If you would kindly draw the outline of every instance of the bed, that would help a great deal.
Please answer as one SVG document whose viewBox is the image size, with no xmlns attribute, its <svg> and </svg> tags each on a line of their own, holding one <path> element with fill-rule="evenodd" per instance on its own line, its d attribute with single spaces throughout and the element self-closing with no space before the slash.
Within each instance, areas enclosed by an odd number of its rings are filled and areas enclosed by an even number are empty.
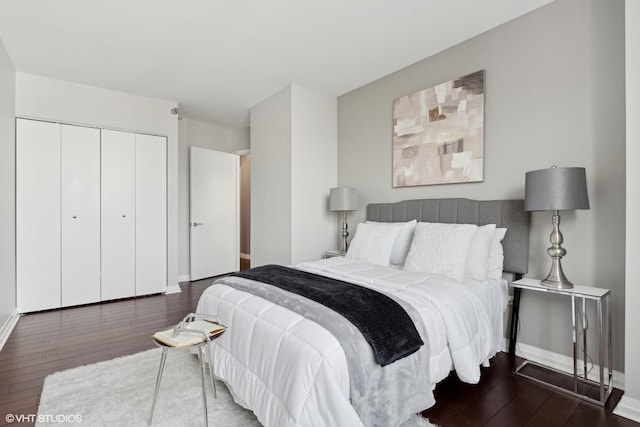
<svg viewBox="0 0 640 427">
<path fill-rule="evenodd" d="M 294 275 L 324 276 L 328 284 L 348 282 L 384 295 L 407 312 L 423 345 L 383 366 L 371 341 L 335 312 L 315 302 L 261 282 L 257 276 L 230 276 L 218 280 L 204 292 L 199 301 L 197 311 L 218 316 L 229 328 L 226 334 L 211 344 L 215 375 L 227 384 L 236 402 L 253 411 L 264 426 L 398 426 L 415 424 L 415 414 L 434 405 L 433 388 L 453 370 L 464 382 L 475 383 L 480 379 L 480 365 L 489 365 L 491 356 L 502 349 L 504 312 L 507 302 L 507 284 L 501 272 L 523 274 L 527 272 L 528 256 L 529 217 L 521 200 L 476 201 L 465 199 L 424 199 L 367 205 L 366 223 L 359 224 L 347 256 L 310 261 L 295 266 Z M 486 262 L 473 264 L 481 229 L 485 237 L 481 247 L 495 255 L 496 243 L 500 250 L 499 270 L 492 264 L 489 252 L 480 254 Z M 463 240 L 466 246 L 461 276 L 459 259 Z M 397 263 L 399 244 L 404 239 L 401 263 Z M 370 316 L 370 306 L 363 304 L 358 310 Z M 432 247 L 439 238 L 443 241 L 435 252 Z M 507 229 L 500 242 L 499 229 Z M 378 259 L 386 257 L 388 265 Z M 424 252 L 431 257 L 425 262 Z"/>
</svg>

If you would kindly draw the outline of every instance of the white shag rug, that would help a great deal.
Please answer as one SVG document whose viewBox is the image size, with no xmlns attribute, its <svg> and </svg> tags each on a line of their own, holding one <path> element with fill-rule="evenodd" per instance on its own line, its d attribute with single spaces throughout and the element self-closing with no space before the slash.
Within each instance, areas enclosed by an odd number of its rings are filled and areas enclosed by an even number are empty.
<svg viewBox="0 0 640 427">
<path fill-rule="evenodd" d="M 160 361 L 161 349 L 154 349 L 132 355 L 54 373 L 46 377 L 41 396 L 36 423 L 38 427 L 69 425 L 112 426 L 147 426 Z M 194 426 L 203 425 L 204 421 L 200 368 L 197 356 L 184 350 L 169 350 L 158 396 L 152 426 Z M 239 426 L 245 427 L 262 426 L 253 413 L 234 402 L 226 386 L 220 381 L 216 381 L 218 399 L 213 398 L 210 382 L 206 377 L 209 425 L 230 427 Z M 404 423 L 402 427 L 422 427 L 433 426 L 426 419 L 417 416 Z"/>
<path fill-rule="evenodd" d="M 159 348 L 107 361 L 54 373 L 46 377 L 38 410 L 37 426 L 82 425 L 87 426 L 147 426 L 160 360 L 161 352 Z M 198 357 L 185 349 L 169 351 L 158 395 L 152 426 L 202 426 L 204 422 L 201 376 Z M 209 379 L 207 374 L 207 401 L 209 424 L 217 426 L 261 426 L 254 414 L 236 404 L 222 382 L 216 381 L 218 397 L 214 398 Z"/>
</svg>

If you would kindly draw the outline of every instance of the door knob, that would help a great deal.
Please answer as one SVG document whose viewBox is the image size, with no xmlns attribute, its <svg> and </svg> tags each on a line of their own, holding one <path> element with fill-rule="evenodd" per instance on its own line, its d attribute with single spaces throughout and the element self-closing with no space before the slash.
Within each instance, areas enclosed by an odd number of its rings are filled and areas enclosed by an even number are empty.
<svg viewBox="0 0 640 427">
<path fill-rule="evenodd" d="M 196 226 L 204 225 L 203 223 L 195 222 L 192 223 L 193 227 L 198 227 Z"/>
</svg>

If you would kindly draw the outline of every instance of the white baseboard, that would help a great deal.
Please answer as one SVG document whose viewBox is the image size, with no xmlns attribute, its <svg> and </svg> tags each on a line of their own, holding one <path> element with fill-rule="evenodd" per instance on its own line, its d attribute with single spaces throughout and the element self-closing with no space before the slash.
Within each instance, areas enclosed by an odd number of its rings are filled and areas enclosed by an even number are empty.
<svg viewBox="0 0 640 427">
<path fill-rule="evenodd" d="M 179 285 L 171 285 L 173 286 L 168 286 L 166 291 L 165 294 L 170 294 L 181 293 L 182 291 Z"/>
<path fill-rule="evenodd" d="M 4 323 L 0 328 L 0 352 L 5 344 L 18 321 L 20 315 L 16 308 L 9 316 Z"/>
<path fill-rule="evenodd" d="M 516 350 L 516 355 L 532 361 L 569 374 L 573 374 L 573 358 L 568 356 L 563 355 L 522 343 L 517 343 Z M 622 390 L 625 388 L 625 382 L 624 373 L 613 370 L 613 387 Z M 599 382 L 599 369 L 598 365 L 594 363 L 593 367 L 588 375 L 589 379 Z M 508 347 L 508 340 L 505 338 L 504 347 L 505 352 Z M 579 366 L 580 373 L 580 365 Z"/>
<path fill-rule="evenodd" d="M 640 422 L 640 400 L 633 399 L 623 395 L 617 405 L 614 409 L 613 414 L 621 416 L 637 422 Z"/>
<path fill-rule="evenodd" d="M 190 276 L 190 274 L 185 274 L 187 275 L 179 275 L 178 278 L 179 283 L 188 282 L 190 282 L 191 281 Z"/>
</svg>

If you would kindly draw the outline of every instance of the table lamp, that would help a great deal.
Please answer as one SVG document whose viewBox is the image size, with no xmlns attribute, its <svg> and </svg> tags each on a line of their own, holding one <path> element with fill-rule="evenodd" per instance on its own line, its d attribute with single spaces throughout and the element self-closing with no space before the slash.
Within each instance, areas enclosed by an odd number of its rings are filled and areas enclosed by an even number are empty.
<svg viewBox="0 0 640 427">
<path fill-rule="evenodd" d="M 551 270 L 546 278 L 540 283 L 544 286 L 560 289 L 568 289 L 574 286 L 564 275 L 561 265 L 561 258 L 566 254 L 566 250 L 562 247 L 563 237 L 559 229 L 560 221 L 559 210 L 590 209 L 587 191 L 585 169 L 580 167 L 573 167 L 559 168 L 553 165 L 551 168 L 527 172 L 525 178 L 525 194 L 524 211 L 553 211 L 552 221 L 553 230 L 550 236 L 551 247 L 546 251 L 552 258 Z"/>
<path fill-rule="evenodd" d="M 342 242 L 339 251 L 342 254 L 346 253 L 348 246 L 347 238 L 349 234 L 347 224 L 347 211 L 354 211 L 358 209 L 358 204 L 357 191 L 355 188 L 342 186 L 342 187 L 331 188 L 330 190 L 329 211 L 343 212 L 342 237 Z"/>
</svg>

